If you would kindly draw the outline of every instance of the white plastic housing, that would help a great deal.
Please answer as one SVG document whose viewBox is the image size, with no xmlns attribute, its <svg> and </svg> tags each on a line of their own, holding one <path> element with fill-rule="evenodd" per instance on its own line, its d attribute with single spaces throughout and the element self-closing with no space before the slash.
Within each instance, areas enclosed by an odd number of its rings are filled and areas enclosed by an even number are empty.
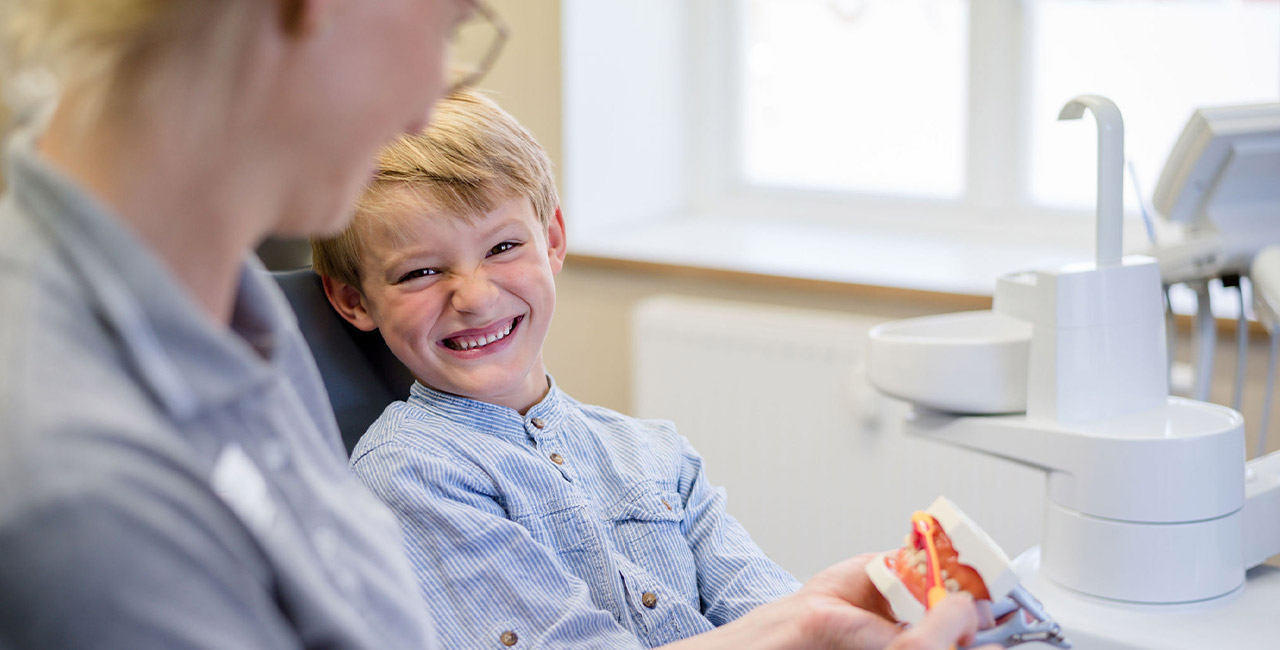
<svg viewBox="0 0 1280 650">
<path fill-rule="evenodd" d="M 1076 650 L 1189 650 L 1228 649 L 1233 650 L 1275 648 L 1280 637 L 1280 616 L 1276 616 L 1280 595 L 1280 568 L 1262 566 L 1250 571 L 1248 580 L 1243 588 L 1225 597 L 1186 604 L 1143 605 L 1093 598 L 1063 587 L 1045 577 L 1041 563 L 1040 548 L 1033 547 L 1013 561 L 1022 585 L 1040 600 L 1045 609 L 1062 628 Z M 1047 650 L 1048 646 L 1029 644 L 1019 648 Z"/>
<path fill-rule="evenodd" d="M 1140 603 L 1183 603 L 1200 601 L 1228 594 L 1241 586 L 1245 579 L 1242 517 L 1240 511 L 1206 521 L 1155 524 L 1119 521 L 1088 516 L 1049 501 L 1045 513 L 1045 530 L 1042 548 L 1042 569 L 1046 577 L 1075 591 L 1120 601 Z"/>
<path fill-rule="evenodd" d="M 979 414 L 1016 413 L 1026 409 L 1026 384 L 1031 335 L 1031 323 L 990 311 L 975 311 L 924 317 L 892 322 L 875 327 L 869 333 L 868 376 L 871 383 L 884 393 L 917 404 L 949 412 Z"/>
<path fill-rule="evenodd" d="M 960 417 L 929 411 L 916 411 L 906 420 L 905 431 L 1049 470 L 1046 496 L 1060 505 L 1093 516 L 1124 521 L 1155 523 L 1176 523 L 1220 518 L 1241 508 L 1244 500 L 1244 459 L 1243 419 L 1238 412 L 1223 406 L 1169 396 L 1162 408 L 1103 421 L 1071 424 L 1029 418 L 1025 415 Z"/>
<path fill-rule="evenodd" d="M 1165 284 L 1212 279 L 1226 274 L 1248 274 L 1250 263 L 1262 248 L 1280 241 L 1280 152 L 1280 103 L 1200 108 L 1194 112 L 1168 157 L 1152 197 L 1159 235 L 1148 252 L 1159 259 Z"/>
<path fill-rule="evenodd" d="M 1042 569 L 1046 576 L 1075 591 L 1113 600 L 1150 603 L 1188 602 L 1220 596 L 1238 587 L 1244 579 L 1245 528 L 1241 514 L 1245 499 L 1243 420 L 1237 411 L 1217 405 L 1172 397 L 1160 408 L 1110 419 L 1071 424 L 1014 416 L 960 417 L 919 410 L 905 423 L 905 431 L 1044 468 L 1048 471 Z"/>
<path fill-rule="evenodd" d="M 1071 422 L 1107 418 L 1159 407 L 1168 393 L 1164 314 L 1159 267 L 1151 257 L 1128 256 L 1118 265 L 1100 267 L 1088 262 L 1052 269 L 1006 275 L 998 280 L 993 310 L 1029 322 L 1035 332 L 1030 348 L 1026 412 L 1032 418 Z"/>
</svg>

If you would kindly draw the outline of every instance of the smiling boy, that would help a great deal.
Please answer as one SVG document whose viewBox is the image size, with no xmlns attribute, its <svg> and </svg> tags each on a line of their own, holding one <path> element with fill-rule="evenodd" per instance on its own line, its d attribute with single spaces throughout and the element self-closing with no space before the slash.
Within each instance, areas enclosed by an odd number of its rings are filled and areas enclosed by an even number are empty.
<svg viewBox="0 0 1280 650">
<path fill-rule="evenodd" d="M 407 401 L 392 403 L 356 446 L 350 463 L 357 476 L 398 514 L 426 602 L 446 647 L 652 647 L 705 632 L 797 589 L 796 580 L 767 558 L 724 508 L 724 492 L 708 484 L 699 456 L 669 422 L 637 420 L 603 408 L 580 404 L 558 388 L 545 371 L 541 350 L 555 306 L 554 278 L 565 262 L 565 230 L 548 158 L 530 134 L 486 97 L 461 92 L 439 104 L 431 127 L 420 136 L 403 138 L 383 152 L 375 181 L 360 203 L 353 224 L 338 237 L 314 243 L 315 264 L 332 304 L 346 320 L 366 332 L 376 328 L 417 380 Z"/>
</svg>

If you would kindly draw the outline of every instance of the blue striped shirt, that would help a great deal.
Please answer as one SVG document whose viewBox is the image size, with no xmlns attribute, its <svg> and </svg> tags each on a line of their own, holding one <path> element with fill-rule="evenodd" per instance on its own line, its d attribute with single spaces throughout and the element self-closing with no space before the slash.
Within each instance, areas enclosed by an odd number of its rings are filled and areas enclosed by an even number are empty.
<svg viewBox="0 0 1280 650">
<path fill-rule="evenodd" d="M 661 645 L 710 630 L 799 588 L 794 578 L 764 555 L 738 522 L 726 513 L 724 491 L 708 484 L 700 457 L 668 421 L 637 420 L 600 407 L 581 405 L 552 384 L 549 395 L 522 416 L 513 409 L 450 395 L 416 384 L 408 401 L 392 403 L 356 446 L 351 462 L 356 475 L 395 511 L 406 534 L 406 545 L 444 646 L 500 648 L 512 640 L 522 647 L 573 648 L 623 648 Z"/>
</svg>

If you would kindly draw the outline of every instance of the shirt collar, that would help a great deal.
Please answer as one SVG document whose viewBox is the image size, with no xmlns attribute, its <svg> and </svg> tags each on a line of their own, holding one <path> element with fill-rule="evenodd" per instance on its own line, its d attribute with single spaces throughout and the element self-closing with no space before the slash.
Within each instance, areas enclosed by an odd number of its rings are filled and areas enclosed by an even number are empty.
<svg viewBox="0 0 1280 650">
<path fill-rule="evenodd" d="M 553 439 L 558 433 L 567 409 L 567 398 L 559 388 L 551 376 L 547 375 L 550 388 L 546 396 L 522 415 L 512 408 L 459 396 L 436 390 L 418 381 L 412 386 L 408 402 L 437 417 L 456 422 L 474 430 L 494 435 L 539 441 Z"/>
<path fill-rule="evenodd" d="M 113 336 L 120 341 L 124 355 L 153 395 L 177 419 L 187 419 L 210 407 L 238 397 L 267 379 L 283 357 L 280 345 L 288 328 L 297 323 L 287 304 L 253 255 L 247 255 L 242 265 L 230 329 L 208 317 L 160 258 L 131 231 L 110 209 L 51 166 L 35 150 L 35 131 L 16 132 L 11 140 L 9 166 L 12 193 L 18 205 L 49 235 L 62 259 Z"/>
</svg>

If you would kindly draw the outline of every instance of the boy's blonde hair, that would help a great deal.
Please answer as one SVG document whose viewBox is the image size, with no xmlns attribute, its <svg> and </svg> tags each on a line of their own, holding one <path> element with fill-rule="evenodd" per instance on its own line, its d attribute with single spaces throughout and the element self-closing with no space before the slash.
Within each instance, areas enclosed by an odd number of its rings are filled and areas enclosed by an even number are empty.
<svg viewBox="0 0 1280 650">
<path fill-rule="evenodd" d="M 454 92 L 436 105 L 430 125 L 420 134 L 403 136 L 380 152 L 376 177 L 357 203 L 355 216 L 346 229 L 335 237 L 312 239 L 313 265 L 317 273 L 337 280 L 361 290 L 360 264 L 363 240 L 372 224 L 395 228 L 386 217 L 390 207 L 400 207 L 406 195 L 398 190 L 411 189 L 415 208 L 464 219 L 475 219 L 497 208 L 502 202 L 519 197 L 528 198 L 541 225 L 547 228 L 559 206 L 550 160 L 530 132 L 489 98 L 468 89 Z"/>
</svg>

